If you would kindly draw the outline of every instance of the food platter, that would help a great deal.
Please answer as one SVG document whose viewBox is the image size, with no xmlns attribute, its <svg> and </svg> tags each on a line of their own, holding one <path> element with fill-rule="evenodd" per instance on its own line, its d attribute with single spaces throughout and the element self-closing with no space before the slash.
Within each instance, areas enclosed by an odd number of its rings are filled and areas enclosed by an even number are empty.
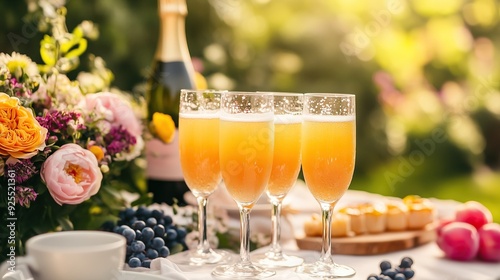
<svg viewBox="0 0 500 280">
<path fill-rule="evenodd" d="M 414 248 L 433 241 L 436 239 L 435 226 L 432 224 L 428 224 L 424 229 L 398 232 L 387 232 L 376 234 L 370 234 L 347 237 L 332 237 L 332 246 L 333 254 L 352 255 L 372 255 L 381 254 Z M 304 237 L 306 236 L 296 238 L 297 245 L 300 249 L 320 251 L 322 243 L 322 237 Z"/>
</svg>

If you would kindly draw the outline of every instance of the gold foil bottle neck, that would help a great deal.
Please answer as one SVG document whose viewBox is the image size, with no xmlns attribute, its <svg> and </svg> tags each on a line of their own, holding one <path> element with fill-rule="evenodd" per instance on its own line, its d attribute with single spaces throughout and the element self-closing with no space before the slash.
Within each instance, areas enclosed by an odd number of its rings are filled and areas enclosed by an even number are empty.
<svg viewBox="0 0 500 280">
<path fill-rule="evenodd" d="M 159 7 L 158 8 L 160 16 L 162 15 L 169 14 L 179 14 L 185 16 L 186 16 L 188 12 L 187 9 L 186 0 L 158 0 Z"/>
</svg>

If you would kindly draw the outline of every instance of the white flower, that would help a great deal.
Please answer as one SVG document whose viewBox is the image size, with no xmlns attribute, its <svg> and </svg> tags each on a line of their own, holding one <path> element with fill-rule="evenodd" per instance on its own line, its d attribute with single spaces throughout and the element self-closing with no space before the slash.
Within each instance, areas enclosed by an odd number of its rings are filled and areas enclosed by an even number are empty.
<svg viewBox="0 0 500 280">
<path fill-rule="evenodd" d="M 100 77 L 91 73 L 87 72 L 80 72 L 76 78 L 80 85 L 84 93 L 93 93 L 104 90 L 106 86 L 106 84 L 104 80 Z"/>
<path fill-rule="evenodd" d="M 115 158 L 116 161 L 130 161 L 138 157 L 141 153 L 144 147 L 144 140 L 139 136 L 135 136 L 136 140 L 136 145 L 132 146 L 130 151 L 126 152 L 124 151 L 117 155 Z"/>
<path fill-rule="evenodd" d="M 39 76 L 39 72 L 37 66 L 28 56 L 15 52 L 14 51 L 11 55 L 3 53 L 0 53 L 0 66 L 5 65 L 9 70 L 9 71 L 17 77 L 21 76 L 23 72 L 27 74 L 29 78 L 32 77 Z"/>
<path fill-rule="evenodd" d="M 56 109 L 73 109 L 83 100 L 83 96 L 81 91 L 77 83 L 70 80 L 67 76 L 62 74 L 56 75 L 51 75 L 45 85 L 41 85 L 38 91 L 40 96 L 50 96 L 54 99 L 52 101 Z"/>
</svg>

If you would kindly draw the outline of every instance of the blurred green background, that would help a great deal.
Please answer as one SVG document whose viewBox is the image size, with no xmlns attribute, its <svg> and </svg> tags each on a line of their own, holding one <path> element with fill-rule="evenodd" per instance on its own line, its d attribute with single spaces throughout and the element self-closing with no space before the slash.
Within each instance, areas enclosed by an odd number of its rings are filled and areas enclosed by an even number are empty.
<svg viewBox="0 0 500 280">
<path fill-rule="evenodd" d="M 493 0 L 444 0 L 437 2 L 429 0 L 310 0 L 273 1 L 269 0 L 187 0 L 189 13 L 186 22 L 187 39 L 195 66 L 207 79 L 209 87 L 244 90 L 311 92 L 342 92 L 355 93 L 357 97 L 357 156 L 356 171 L 351 188 L 400 197 L 410 194 L 462 201 L 478 200 L 491 209 L 496 221 L 500 221 L 500 59 L 500 4 Z M 158 34 L 157 0 L 97 0 L 83 1 L 69 0 L 66 4 L 68 10 L 67 25 L 70 30 L 84 20 L 90 20 L 99 26 L 100 36 L 96 41 L 91 41 L 87 52 L 103 57 L 115 75 L 114 86 L 139 95 L 155 51 Z M 27 2 L 1 0 L 0 5 L 0 51 L 9 53 L 15 51 L 26 54 L 39 63 L 39 43 L 42 35 L 27 15 Z"/>
</svg>

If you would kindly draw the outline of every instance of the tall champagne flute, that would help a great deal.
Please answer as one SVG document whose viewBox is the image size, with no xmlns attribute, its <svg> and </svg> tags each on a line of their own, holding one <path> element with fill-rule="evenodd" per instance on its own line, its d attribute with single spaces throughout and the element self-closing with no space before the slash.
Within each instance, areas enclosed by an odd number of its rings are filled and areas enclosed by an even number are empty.
<svg viewBox="0 0 500 280">
<path fill-rule="evenodd" d="M 273 167 L 266 192 L 272 207 L 272 237 L 271 248 L 264 254 L 254 256 L 254 260 L 263 266 L 279 268 L 288 267 L 295 267 L 303 263 L 303 259 L 299 257 L 284 254 L 280 245 L 281 225 L 281 215 L 282 201 L 296 182 L 301 164 L 301 134 L 303 102 L 303 93 L 283 93 L 273 92 L 274 104 L 274 109 L 275 139 L 274 146 Z"/>
<path fill-rule="evenodd" d="M 205 90 L 188 90 L 182 89 L 180 99 L 179 134 L 179 148 L 182 171 L 188 186 L 197 200 L 199 208 L 198 220 L 199 242 L 196 249 L 170 256 L 172 261 L 179 264 L 199 265 L 220 263 L 228 260 L 231 256 L 227 251 L 211 249 L 207 236 L 207 199 L 214 192 L 221 181 L 221 177 L 219 157 L 219 120 L 221 91 Z"/>
<path fill-rule="evenodd" d="M 353 175 L 355 163 L 356 136 L 355 121 L 355 96 L 347 94 L 307 93 L 304 97 L 303 123 L 302 134 L 302 168 L 306 184 L 312 194 L 319 203 L 322 211 L 323 234 L 321 255 L 318 261 L 301 265 L 295 271 L 318 277 L 332 278 L 339 277 L 349 277 L 355 274 L 355 270 L 351 267 L 335 263 L 332 258 L 331 245 L 331 226 L 333 209 L 349 187 Z"/>
<path fill-rule="evenodd" d="M 222 177 L 229 193 L 236 202 L 240 213 L 240 260 L 235 264 L 218 266 L 212 271 L 212 275 L 217 278 L 238 279 L 250 278 L 257 279 L 273 276 L 276 272 L 267 270 L 252 263 L 250 257 L 250 227 L 249 214 L 255 203 L 264 192 L 269 180 L 272 168 L 274 140 L 273 105 L 273 95 L 268 93 L 242 92 L 229 92 L 222 93 L 221 104 L 220 127 L 220 160 Z"/>
</svg>

